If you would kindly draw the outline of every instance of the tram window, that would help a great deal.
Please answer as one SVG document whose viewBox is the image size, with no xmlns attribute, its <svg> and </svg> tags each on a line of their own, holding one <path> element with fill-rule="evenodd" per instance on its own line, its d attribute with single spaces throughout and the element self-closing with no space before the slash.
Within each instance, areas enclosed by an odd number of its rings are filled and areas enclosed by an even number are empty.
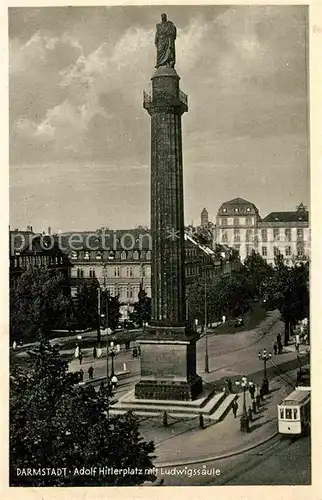
<svg viewBox="0 0 322 500">
<path fill-rule="evenodd" d="M 283 419 L 284 419 L 284 410 L 282 409 L 280 409 L 280 418 Z"/>
<path fill-rule="evenodd" d="M 293 410 L 294 418 L 295 419 L 297 419 L 298 410 L 296 409 Z"/>
<path fill-rule="evenodd" d="M 292 419 L 292 409 L 286 409 L 285 414 L 286 412 L 286 419 Z"/>
</svg>

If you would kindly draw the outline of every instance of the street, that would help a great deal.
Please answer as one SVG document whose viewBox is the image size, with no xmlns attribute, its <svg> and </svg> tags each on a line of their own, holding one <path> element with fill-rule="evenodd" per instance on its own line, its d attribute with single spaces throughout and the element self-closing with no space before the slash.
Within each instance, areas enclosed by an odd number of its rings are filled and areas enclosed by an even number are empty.
<svg viewBox="0 0 322 500">
<path fill-rule="evenodd" d="M 309 436 L 294 440 L 278 437 L 264 445 L 235 457 L 182 467 L 178 467 L 165 470 L 159 470 L 158 478 L 164 479 L 164 486 L 194 486 L 203 485 L 207 486 L 232 485 L 309 485 L 311 481 L 311 446 Z M 216 475 L 215 470 L 220 470 L 220 475 Z M 187 476 L 190 472 L 191 477 Z"/>
</svg>

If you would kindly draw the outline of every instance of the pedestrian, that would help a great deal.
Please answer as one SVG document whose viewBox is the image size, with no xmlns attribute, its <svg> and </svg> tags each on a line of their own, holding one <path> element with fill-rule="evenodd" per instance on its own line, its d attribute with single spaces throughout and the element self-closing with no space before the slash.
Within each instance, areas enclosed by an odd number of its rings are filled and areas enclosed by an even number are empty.
<svg viewBox="0 0 322 500">
<path fill-rule="evenodd" d="M 225 324 L 226 318 L 226 317 L 224 314 L 222 317 L 222 323 Z"/>
<path fill-rule="evenodd" d="M 235 419 L 237 416 L 238 404 L 236 400 L 234 400 L 232 405 L 232 409 L 234 416 Z"/>
<path fill-rule="evenodd" d="M 95 360 L 97 357 L 97 350 L 96 346 L 94 346 L 93 351 L 93 359 Z"/>
<path fill-rule="evenodd" d="M 116 387 L 118 380 L 115 374 L 114 373 L 111 379 L 112 390 L 115 390 L 116 388 Z"/>
<path fill-rule="evenodd" d="M 74 356 L 76 360 L 79 356 L 80 350 L 78 344 L 76 344 L 74 355 Z"/>
<path fill-rule="evenodd" d="M 282 344 L 281 336 L 280 332 L 277 336 L 277 340 L 278 352 L 280 354 L 282 354 L 282 349 L 283 347 Z"/>
<path fill-rule="evenodd" d="M 16 350 L 17 346 L 17 341 L 16 343 L 15 339 L 12 346 L 13 350 Z"/>
<path fill-rule="evenodd" d="M 251 399 L 254 400 L 255 394 L 255 385 L 253 384 L 249 386 L 249 392 L 251 396 Z"/>
<path fill-rule="evenodd" d="M 79 357 L 78 355 L 79 361 L 80 366 L 82 363 L 83 355 L 81 351 L 79 351 Z"/>
<path fill-rule="evenodd" d="M 80 382 L 83 382 L 84 376 L 84 371 L 81 369 L 80 368 L 79 375 Z"/>
<path fill-rule="evenodd" d="M 277 355 L 277 351 L 278 349 L 276 341 L 273 346 L 274 351 L 274 355 Z"/>
<path fill-rule="evenodd" d="M 232 380 L 230 379 L 228 379 L 227 384 L 228 389 L 229 393 L 232 393 L 233 391 L 233 387 Z"/>
<path fill-rule="evenodd" d="M 297 352 L 299 352 L 300 341 L 300 337 L 298 333 L 295 336 L 295 347 Z"/>
<path fill-rule="evenodd" d="M 139 345 L 137 349 L 138 351 L 138 356 L 141 356 L 141 349 Z"/>
<path fill-rule="evenodd" d="M 93 376 L 94 370 L 93 366 L 90 366 L 88 369 L 89 380 L 93 380 Z"/>
</svg>

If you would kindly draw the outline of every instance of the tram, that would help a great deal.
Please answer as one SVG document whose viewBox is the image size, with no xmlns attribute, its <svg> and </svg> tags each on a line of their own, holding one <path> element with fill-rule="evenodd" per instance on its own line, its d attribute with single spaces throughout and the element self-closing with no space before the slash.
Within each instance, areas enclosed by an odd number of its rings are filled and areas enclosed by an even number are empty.
<svg viewBox="0 0 322 500">
<path fill-rule="evenodd" d="M 298 387 L 290 394 L 286 397 L 282 403 L 278 405 L 278 430 L 281 435 L 294 436 L 306 435 L 309 433 L 310 425 L 310 403 L 311 387 Z"/>
</svg>

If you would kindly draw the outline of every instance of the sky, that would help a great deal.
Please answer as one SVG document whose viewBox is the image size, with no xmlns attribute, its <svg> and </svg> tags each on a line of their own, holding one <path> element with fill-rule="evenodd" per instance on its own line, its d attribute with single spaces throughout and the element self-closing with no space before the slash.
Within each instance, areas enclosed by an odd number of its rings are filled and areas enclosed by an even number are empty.
<svg viewBox="0 0 322 500">
<path fill-rule="evenodd" d="M 240 196 L 256 204 L 262 217 L 273 211 L 293 210 L 300 202 L 309 205 L 309 164 L 307 55 L 306 40 L 306 6 L 145 6 L 141 7 L 95 7 L 9 8 L 10 192 L 10 226 L 21 229 L 31 224 L 38 231 L 50 226 L 54 231 L 91 230 L 104 226 L 115 229 L 129 228 L 150 223 L 150 118 L 142 106 L 142 90 L 149 90 L 156 54 L 154 43 L 155 26 L 164 10 L 177 27 L 176 64 L 182 90 L 188 94 L 189 110 L 183 117 L 183 145 L 185 221 L 199 223 L 201 208 L 206 207 L 213 222 L 221 203 Z"/>
</svg>

